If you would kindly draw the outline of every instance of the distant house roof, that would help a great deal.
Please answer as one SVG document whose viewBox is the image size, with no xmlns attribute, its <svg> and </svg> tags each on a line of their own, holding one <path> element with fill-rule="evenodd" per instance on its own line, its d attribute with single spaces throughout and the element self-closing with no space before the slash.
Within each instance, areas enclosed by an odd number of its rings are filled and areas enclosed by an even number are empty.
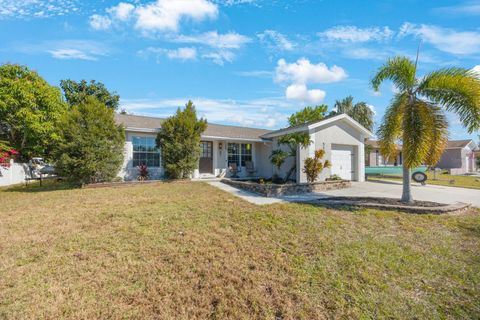
<svg viewBox="0 0 480 320">
<path fill-rule="evenodd" d="M 459 148 L 459 149 L 463 148 L 467 146 L 474 141 L 470 139 L 471 140 L 449 140 L 447 143 L 446 149 L 455 149 Z M 380 148 L 379 141 L 377 140 L 371 140 L 367 139 L 364 143 L 371 146 L 374 148 Z M 403 149 L 401 145 L 397 145 L 398 150 L 399 150 Z M 475 145 L 474 149 L 477 146 Z"/>
<path fill-rule="evenodd" d="M 449 140 L 447 145 L 446 149 L 463 148 L 469 145 L 472 141 L 472 139 L 468 139 L 470 140 Z"/>
<path fill-rule="evenodd" d="M 269 130 L 237 126 L 223 125 L 208 123 L 207 129 L 205 131 L 202 135 L 203 138 L 225 138 L 237 140 L 243 140 L 262 141 L 261 136 L 272 131 Z M 143 132 L 158 132 L 161 126 L 161 123 L 166 119 L 155 117 L 121 114 L 115 114 L 115 119 L 118 124 L 123 124 L 128 131 Z"/>
<path fill-rule="evenodd" d="M 351 125 L 369 137 L 371 137 L 372 133 L 352 118 L 346 114 L 340 114 L 336 115 L 328 116 L 320 120 L 313 121 L 298 125 L 280 129 L 278 130 L 269 132 L 263 135 L 264 138 L 270 138 L 284 135 L 292 133 L 305 131 L 319 127 L 337 121 L 347 121 Z"/>
</svg>

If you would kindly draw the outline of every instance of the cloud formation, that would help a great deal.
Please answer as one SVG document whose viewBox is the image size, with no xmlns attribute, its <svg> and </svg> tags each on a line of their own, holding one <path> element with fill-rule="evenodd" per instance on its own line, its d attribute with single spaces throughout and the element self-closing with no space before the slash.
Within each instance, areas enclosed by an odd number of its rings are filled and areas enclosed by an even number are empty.
<svg viewBox="0 0 480 320">
<path fill-rule="evenodd" d="M 400 29 L 398 36 L 399 38 L 410 35 L 415 36 L 432 45 L 442 51 L 452 54 L 461 55 L 478 54 L 480 51 L 480 31 L 457 31 L 452 29 L 439 27 L 433 25 L 405 23 Z"/>
<path fill-rule="evenodd" d="M 318 33 L 319 36 L 326 39 L 331 40 L 347 42 L 353 42 L 357 43 L 359 42 L 380 41 L 389 40 L 394 36 L 394 32 L 390 28 L 386 26 L 382 27 L 359 28 L 355 26 L 348 25 L 346 26 L 336 26 L 332 28 L 328 29 L 323 32 Z"/>
<path fill-rule="evenodd" d="M 347 78 L 347 74 L 343 68 L 334 65 L 330 68 L 323 63 L 313 64 L 307 59 L 302 58 L 293 63 L 287 63 L 285 59 L 278 60 L 276 70 L 275 80 L 279 82 L 292 82 L 301 84 L 312 83 L 324 83 L 337 82 Z"/>
<path fill-rule="evenodd" d="M 185 19 L 200 21 L 210 18 L 215 19 L 218 14 L 218 9 L 217 5 L 207 0 L 158 0 L 145 4 L 139 4 L 135 5 L 128 3 L 121 2 L 117 5 L 107 9 L 105 15 L 94 15 L 90 17 L 90 24 L 93 29 L 104 30 L 106 25 L 113 26 L 132 20 L 135 28 L 147 34 L 162 32 L 177 32 L 181 21 Z M 99 25 L 98 21 L 104 22 Z"/>
<path fill-rule="evenodd" d="M 318 103 L 322 101 L 326 96 L 326 92 L 320 89 L 316 89 L 308 90 L 306 84 L 292 84 L 287 87 L 286 92 L 286 98 L 291 100 L 295 100 L 302 101 L 308 103 Z"/>
<path fill-rule="evenodd" d="M 306 58 L 302 58 L 292 63 L 287 63 L 285 59 L 278 60 L 274 78 L 276 82 L 286 82 L 291 84 L 286 89 L 285 95 L 287 99 L 291 99 L 309 103 L 319 103 L 325 98 L 326 92 L 319 89 L 308 89 L 306 84 L 317 83 L 326 83 L 337 82 L 346 79 L 348 76 L 344 69 L 335 65 L 329 68 L 328 66 L 323 63 L 313 64 Z"/>
<path fill-rule="evenodd" d="M 157 48 L 153 47 L 148 48 L 143 50 L 138 51 L 138 55 L 142 57 L 148 58 L 149 56 L 153 56 L 156 58 L 156 62 L 159 63 L 162 56 L 166 56 L 167 58 L 172 59 L 184 61 L 191 60 L 196 60 L 197 56 L 197 52 L 196 48 L 185 47 L 174 49 Z"/>
<path fill-rule="evenodd" d="M 0 0 L 0 19 L 4 18 L 43 18 L 55 16 L 61 16 L 80 11 L 80 5 L 78 0 L 51 0 L 47 1 L 41 0 Z"/>
<path fill-rule="evenodd" d="M 102 57 L 108 56 L 110 52 L 110 49 L 102 43 L 89 40 L 62 40 L 60 41 L 47 41 L 37 44 L 30 44 L 20 45 L 15 48 L 16 51 L 27 54 L 48 54 L 55 59 L 68 60 L 84 60 L 95 61 Z"/>
<path fill-rule="evenodd" d="M 274 30 L 266 30 L 261 33 L 257 34 L 257 36 L 262 44 L 271 49 L 286 51 L 292 51 L 296 45 L 296 44 L 287 39 L 287 37 L 279 32 Z"/>
</svg>

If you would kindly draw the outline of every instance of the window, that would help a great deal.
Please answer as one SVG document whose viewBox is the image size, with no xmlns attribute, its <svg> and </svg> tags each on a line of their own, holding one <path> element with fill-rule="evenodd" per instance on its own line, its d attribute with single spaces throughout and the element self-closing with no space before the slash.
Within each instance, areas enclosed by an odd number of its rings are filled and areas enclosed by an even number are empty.
<svg viewBox="0 0 480 320">
<path fill-rule="evenodd" d="M 228 143 L 228 164 L 235 163 L 239 166 L 245 166 L 245 162 L 248 161 L 252 161 L 252 144 L 250 144 Z"/>
<path fill-rule="evenodd" d="M 201 141 L 200 144 L 200 158 L 212 158 L 212 142 L 206 141 Z"/>
<path fill-rule="evenodd" d="M 159 150 L 156 146 L 155 137 L 143 137 L 135 136 L 132 137 L 133 151 L 133 166 L 136 167 L 144 164 L 150 167 L 160 167 L 160 154 Z"/>
</svg>

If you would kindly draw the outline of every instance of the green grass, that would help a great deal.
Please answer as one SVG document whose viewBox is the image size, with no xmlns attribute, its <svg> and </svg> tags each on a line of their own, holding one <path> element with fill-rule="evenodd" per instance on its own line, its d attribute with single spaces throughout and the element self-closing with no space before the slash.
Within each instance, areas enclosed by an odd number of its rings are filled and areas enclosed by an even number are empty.
<svg viewBox="0 0 480 320">
<path fill-rule="evenodd" d="M 64 187 L 59 190 L 54 186 L 6 189 L 0 191 L 0 318 L 99 319 L 307 319 L 338 318 L 477 318 L 480 313 L 480 212 L 473 210 L 455 215 L 433 216 L 364 210 L 354 211 L 326 209 L 304 204 L 281 204 L 261 207 L 252 205 L 203 183 L 167 183 L 119 188 L 79 189 Z"/>
<path fill-rule="evenodd" d="M 459 187 L 475 189 L 480 189 L 480 177 L 476 176 L 460 176 L 452 175 L 441 173 L 437 173 L 434 181 L 434 174 L 431 172 L 427 172 L 427 178 L 428 176 L 427 184 L 436 185 L 440 185 L 454 187 Z M 389 180 L 402 181 L 402 175 L 384 175 L 382 176 L 373 176 L 368 178 L 368 180 Z"/>
</svg>

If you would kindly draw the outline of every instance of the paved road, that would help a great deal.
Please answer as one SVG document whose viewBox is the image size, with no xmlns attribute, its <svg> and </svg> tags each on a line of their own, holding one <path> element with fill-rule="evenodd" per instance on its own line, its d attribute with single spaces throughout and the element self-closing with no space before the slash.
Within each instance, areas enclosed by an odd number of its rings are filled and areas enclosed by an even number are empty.
<svg viewBox="0 0 480 320">
<path fill-rule="evenodd" d="M 402 186 L 400 183 L 387 181 L 377 182 L 352 182 L 352 188 L 329 191 L 318 193 L 312 193 L 301 195 L 285 196 L 278 198 L 269 198 L 234 188 L 220 182 L 210 182 L 210 184 L 254 204 L 261 205 L 293 201 L 311 201 L 320 197 L 337 196 L 369 196 L 380 197 L 401 198 Z M 419 200 L 430 201 L 448 204 L 458 202 L 470 203 L 476 207 L 480 207 L 480 190 L 476 189 L 472 189 L 431 185 L 424 186 L 413 184 L 412 191 L 414 199 Z"/>
<path fill-rule="evenodd" d="M 412 187 L 412 192 L 414 199 L 419 200 L 430 201 L 442 203 L 449 203 L 460 202 L 471 203 L 473 206 L 480 207 L 480 190 L 454 187 L 450 187 L 434 185 L 429 185 L 423 186 L 415 184 Z M 369 196 L 386 197 L 401 198 L 402 186 L 400 183 L 387 181 L 377 182 L 369 182 L 353 182 L 351 188 L 345 189 L 322 192 L 321 195 L 328 196 Z"/>
</svg>

